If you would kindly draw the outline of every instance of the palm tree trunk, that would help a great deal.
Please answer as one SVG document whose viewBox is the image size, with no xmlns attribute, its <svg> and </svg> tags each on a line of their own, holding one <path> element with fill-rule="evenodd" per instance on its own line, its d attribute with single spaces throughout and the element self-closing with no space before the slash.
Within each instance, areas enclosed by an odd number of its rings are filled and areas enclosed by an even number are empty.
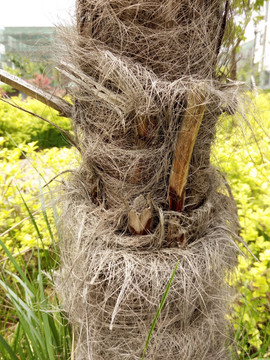
<svg viewBox="0 0 270 360">
<path fill-rule="evenodd" d="M 210 163 L 211 146 L 215 136 L 215 127 L 219 116 L 226 107 L 231 108 L 235 99 L 233 86 L 218 77 L 221 60 L 227 61 L 220 53 L 228 15 L 229 1 L 187 0 L 176 1 L 170 0 L 135 1 L 123 0 L 77 0 L 77 32 L 66 35 L 67 53 L 59 68 L 78 86 L 73 87 L 74 110 L 73 119 L 82 155 L 82 163 L 65 188 L 67 195 L 63 206 L 62 225 L 62 269 L 58 288 L 76 335 L 76 359 L 139 359 L 142 355 L 147 335 L 175 265 L 179 260 L 179 266 L 147 353 L 148 359 L 226 359 L 227 325 L 224 318 L 228 288 L 224 280 L 237 259 L 232 237 L 238 230 L 236 210 L 223 179 Z"/>
</svg>

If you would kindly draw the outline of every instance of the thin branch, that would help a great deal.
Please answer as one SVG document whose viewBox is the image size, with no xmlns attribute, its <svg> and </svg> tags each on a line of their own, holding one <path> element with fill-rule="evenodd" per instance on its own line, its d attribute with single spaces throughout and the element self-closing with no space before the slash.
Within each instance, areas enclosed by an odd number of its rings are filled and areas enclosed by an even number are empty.
<svg viewBox="0 0 270 360">
<path fill-rule="evenodd" d="M 75 171 L 73 170 L 69 169 L 71 170 L 67 170 L 63 171 L 56 175 L 52 178 L 44 185 L 43 184 L 43 188 L 44 188 L 54 181 L 55 179 L 62 175 L 66 173 L 73 172 Z"/>
<path fill-rule="evenodd" d="M 61 128 L 60 127 L 49 120 L 37 114 L 27 110 L 6 100 L 2 98 L 0 98 L 0 100 L 12 106 L 13 107 L 23 111 L 40 119 L 48 123 L 58 129 L 67 139 L 70 143 L 71 144 L 80 151 L 80 149 L 79 147 L 72 136 L 65 130 Z"/>
<path fill-rule="evenodd" d="M 227 0 L 225 6 L 225 8 L 222 22 L 220 32 L 218 38 L 217 51 L 217 55 L 219 55 L 220 50 L 226 27 L 227 20 L 229 9 L 229 0 Z"/>
</svg>

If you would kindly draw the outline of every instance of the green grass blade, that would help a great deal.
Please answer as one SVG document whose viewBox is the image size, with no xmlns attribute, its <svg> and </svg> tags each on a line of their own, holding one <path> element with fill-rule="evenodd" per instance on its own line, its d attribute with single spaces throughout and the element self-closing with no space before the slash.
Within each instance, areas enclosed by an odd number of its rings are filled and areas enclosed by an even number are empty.
<svg viewBox="0 0 270 360">
<path fill-rule="evenodd" d="M 70 358 L 72 351 L 72 337 L 74 336 L 72 332 L 70 324 L 69 324 L 65 314 L 61 312 L 60 313 L 60 318 L 63 334 L 62 332 L 62 336 L 63 342 L 62 347 L 64 355 L 64 359 L 70 359 Z"/>
<path fill-rule="evenodd" d="M 33 297 L 34 295 L 33 291 L 31 291 L 25 282 L 18 276 L 14 273 L 10 272 L 7 270 L 4 271 L 9 275 L 9 276 L 14 278 L 22 287 L 24 290 L 26 295 L 30 297 Z"/>
<path fill-rule="evenodd" d="M 179 261 L 178 261 L 175 267 L 167 286 L 162 298 L 159 308 L 156 314 L 150 329 L 147 340 L 145 346 L 143 354 L 141 360 L 143 360 L 145 357 L 146 352 L 153 332 L 156 325 L 157 320 L 164 305 L 168 295 L 170 289 L 174 278 L 179 264 Z"/>
<path fill-rule="evenodd" d="M 19 322 L 18 325 L 16 327 L 13 340 L 12 345 L 13 345 L 12 348 L 13 348 L 15 353 L 17 353 L 17 345 L 20 344 L 21 336 L 21 326 Z"/>
<path fill-rule="evenodd" d="M 9 344 L 6 341 L 2 336 L 0 333 L 0 349 L 2 354 L 3 354 L 3 350 L 9 354 L 11 360 L 19 360 L 19 359 L 13 351 Z M 5 360 L 7 360 L 6 357 Z"/>
<path fill-rule="evenodd" d="M 8 299 L 13 303 L 18 313 L 23 313 L 24 310 L 28 316 L 28 321 L 31 317 L 34 321 L 38 322 L 38 319 L 34 313 L 28 305 L 10 288 L 7 284 L 0 280 L 0 285 L 4 288 L 2 289 L 6 290 Z"/>
<path fill-rule="evenodd" d="M 39 178 L 39 188 L 41 204 L 41 208 L 44 219 L 50 235 L 53 245 L 55 245 L 55 240 L 48 217 L 46 209 L 44 195 L 41 184 L 40 179 L 40 175 Z"/>
<path fill-rule="evenodd" d="M 33 224 L 38 236 L 38 238 L 42 240 L 42 236 L 40 232 L 37 224 L 32 213 L 25 200 L 20 190 L 16 184 L 16 186 L 18 191 L 23 202 L 26 209 Z"/>
<path fill-rule="evenodd" d="M 15 353 L 18 353 L 19 357 L 20 360 L 31 360 L 29 359 L 35 360 L 35 358 L 33 356 L 33 354 L 27 336 L 22 336 L 24 335 L 22 327 L 19 321 L 17 328 L 16 326 L 16 328 L 15 335 L 13 341 L 13 348 Z M 26 351 L 26 356 L 23 352 L 24 348 L 21 346 L 22 342 L 26 345 L 27 350 Z M 27 359 L 26 357 L 27 355 Z"/>
<path fill-rule="evenodd" d="M 39 248 L 38 249 L 38 270 L 39 272 L 38 277 L 38 281 L 40 293 L 40 297 L 43 308 L 42 311 L 42 317 L 44 329 L 44 333 L 45 339 L 46 349 L 50 360 L 54 360 L 55 359 L 53 351 L 52 341 L 51 334 L 51 330 L 49 324 L 48 316 L 51 314 L 47 314 L 44 310 L 46 310 L 47 306 L 47 301 L 44 293 L 43 280 L 40 257 Z"/>
<path fill-rule="evenodd" d="M 31 292 L 33 292 L 35 291 L 34 288 L 31 283 L 27 278 L 25 274 L 22 269 L 17 262 L 3 242 L 0 239 L 0 244 L 7 256 L 8 257 L 15 268 L 20 275 L 22 279 L 26 284 L 28 288 L 29 288 Z"/>
<path fill-rule="evenodd" d="M 21 299 L 19 295 L 15 293 L 7 283 L 7 279 L 6 282 L 0 281 L 0 285 L 7 291 L 7 297 L 13 304 L 13 305 L 25 334 L 29 339 L 32 348 L 38 358 L 44 353 L 43 338 L 39 331 L 40 327 L 40 320 L 33 310 Z M 47 360 L 45 353 L 43 358 Z"/>
<path fill-rule="evenodd" d="M 31 322 L 26 318 L 25 313 L 22 313 L 18 316 L 26 338 L 28 338 L 29 342 L 30 343 L 34 353 L 34 359 L 47 360 L 46 353 L 44 350 L 44 342 L 42 336 L 38 330 L 40 324 L 36 324 Z"/>
</svg>

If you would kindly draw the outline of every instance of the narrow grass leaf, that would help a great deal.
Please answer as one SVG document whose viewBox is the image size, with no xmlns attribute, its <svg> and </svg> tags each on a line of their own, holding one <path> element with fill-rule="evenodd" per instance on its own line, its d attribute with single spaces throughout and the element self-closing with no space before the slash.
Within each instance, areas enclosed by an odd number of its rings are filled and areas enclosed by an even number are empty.
<svg viewBox="0 0 270 360">
<path fill-rule="evenodd" d="M 150 329 L 144 350 L 141 360 L 143 360 L 145 357 L 146 352 L 151 338 L 157 322 L 157 320 L 165 303 L 174 278 L 179 264 L 179 261 L 178 261 L 174 269 L 170 279 L 167 286 L 160 303 L 159 308 L 156 314 L 153 322 Z"/>
<path fill-rule="evenodd" d="M 21 325 L 19 321 L 13 341 L 13 348 L 15 352 L 19 354 L 19 359 L 22 360 L 31 360 L 29 359 L 35 360 L 33 356 L 33 354 L 27 336 L 24 336 L 24 333 Z M 23 343 L 24 343 L 26 347 L 26 349 L 20 345 Z M 23 350 L 26 350 L 26 356 L 23 352 Z M 26 357 L 27 355 L 27 359 Z"/>
<path fill-rule="evenodd" d="M 52 337 L 55 343 L 56 348 L 61 346 L 60 338 L 60 335 L 57 330 L 55 323 L 55 320 L 53 315 L 51 314 L 48 315 L 48 319 L 51 335 L 52 333 Z"/>
<path fill-rule="evenodd" d="M 46 352 L 44 348 L 44 344 L 42 336 L 38 330 L 39 324 L 33 324 L 29 321 L 25 315 L 25 313 L 21 313 L 20 315 L 19 313 L 19 320 L 21 324 L 24 331 L 25 337 L 28 338 L 34 353 L 34 359 L 45 360 L 47 360 Z"/>
<path fill-rule="evenodd" d="M 39 285 L 41 302 L 43 305 L 42 313 L 42 317 L 44 329 L 46 348 L 50 360 L 54 360 L 55 358 L 54 356 L 52 343 L 51 334 L 48 318 L 49 315 L 45 312 L 47 303 L 46 298 L 44 293 L 43 280 L 42 272 L 41 267 L 40 255 L 39 248 L 38 249 L 38 270 L 39 272 L 38 277 L 38 281 Z"/>
<path fill-rule="evenodd" d="M 39 190 L 40 194 L 41 208 L 44 219 L 50 235 L 53 245 L 55 245 L 55 240 L 48 217 L 46 209 L 44 195 L 41 185 L 41 179 L 39 174 Z"/>
<path fill-rule="evenodd" d="M 0 349 L 3 355 L 3 348 L 9 355 L 11 360 L 20 360 L 13 351 L 9 344 L 6 341 L 2 336 L 0 333 Z M 7 360 L 6 357 L 5 360 Z"/>
<path fill-rule="evenodd" d="M 29 338 L 32 347 L 35 352 L 36 356 L 40 356 L 42 352 L 40 349 L 42 349 L 43 342 L 43 338 L 38 330 L 40 327 L 40 320 L 32 309 L 6 284 L 2 281 L 0 281 L 0 285 L 7 291 L 7 295 L 8 299 L 12 301 L 13 305 L 18 317 L 19 317 L 19 321 L 22 326 L 24 330 L 25 335 Z M 46 356 L 43 358 L 46 359 Z"/>
<path fill-rule="evenodd" d="M 21 299 L 19 295 L 14 292 L 7 284 L 0 280 L 0 284 L 7 293 L 7 295 L 6 295 L 12 302 L 16 308 L 16 310 L 20 313 L 22 313 L 24 310 L 27 314 L 28 318 L 28 321 L 31 317 L 34 321 L 38 321 L 38 320 L 34 313 L 28 305 Z"/>
<path fill-rule="evenodd" d="M 35 296 L 34 295 L 33 291 L 31 291 L 25 282 L 18 276 L 16 274 L 6 270 L 4 271 L 11 277 L 12 277 L 21 285 L 25 292 L 25 294 L 31 297 Z"/>
<path fill-rule="evenodd" d="M 20 190 L 16 184 L 17 189 L 24 204 L 26 209 L 33 224 L 39 238 L 42 240 L 42 236 L 40 232 L 37 224 L 32 213 L 25 200 Z"/>
<path fill-rule="evenodd" d="M 27 278 L 25 274 L 22 269 L 17 262 L 3 242 L 0 239 L 0 244 L 6 254 L 20 275 L 22 279 L 27 285 L 31 292 L 34 292 L 34 288 L 31 283 Z"/>
</svg>

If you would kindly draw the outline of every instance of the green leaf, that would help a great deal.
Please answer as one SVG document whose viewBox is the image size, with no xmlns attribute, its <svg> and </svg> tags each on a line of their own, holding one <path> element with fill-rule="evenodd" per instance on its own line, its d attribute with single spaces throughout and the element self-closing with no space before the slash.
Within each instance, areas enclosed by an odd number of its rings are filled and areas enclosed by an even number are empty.
<svg viewBox="0 0 270 360">
<path fill-rule="evenodd" d="M 10 359 L 13 360 L 20 360 L 13 351 L 12 349 L 6 341 L 2 336 L 0 333 L 0 350 L 1 348 L 3 349 L 10 355 Z M 1 351 L 3 355 L 3 351 L 1 349 Z M 5 360 L 7 360 L 6 357 Z"/>
<path fill-rule="evenodd" d="M 151 326 L 145 346 L 143 354 L 141 360 L 143 360 L 145 356 L 151 338 L 156 325 L 157 320 L 165 303 L 170 289 L 174 278 L 179 264 L 179 261 L 178 261 L 174 269 L 170 279 L 164 293 L 159 306 L 158 310 L 156 314 L 153 322 Z"/>
<path fill-rule="evenodd" d="M 34 292 L 34 288 L 30 282 L 27 278 L 23 271 L 17 262 L 8 249 L 2 241 L 0 239 L 0 244 L 3 249 L 5 253 L 8 257 L 20 275 L 23 281 L 27 286 L 32 293 Z"/>
</svg>

